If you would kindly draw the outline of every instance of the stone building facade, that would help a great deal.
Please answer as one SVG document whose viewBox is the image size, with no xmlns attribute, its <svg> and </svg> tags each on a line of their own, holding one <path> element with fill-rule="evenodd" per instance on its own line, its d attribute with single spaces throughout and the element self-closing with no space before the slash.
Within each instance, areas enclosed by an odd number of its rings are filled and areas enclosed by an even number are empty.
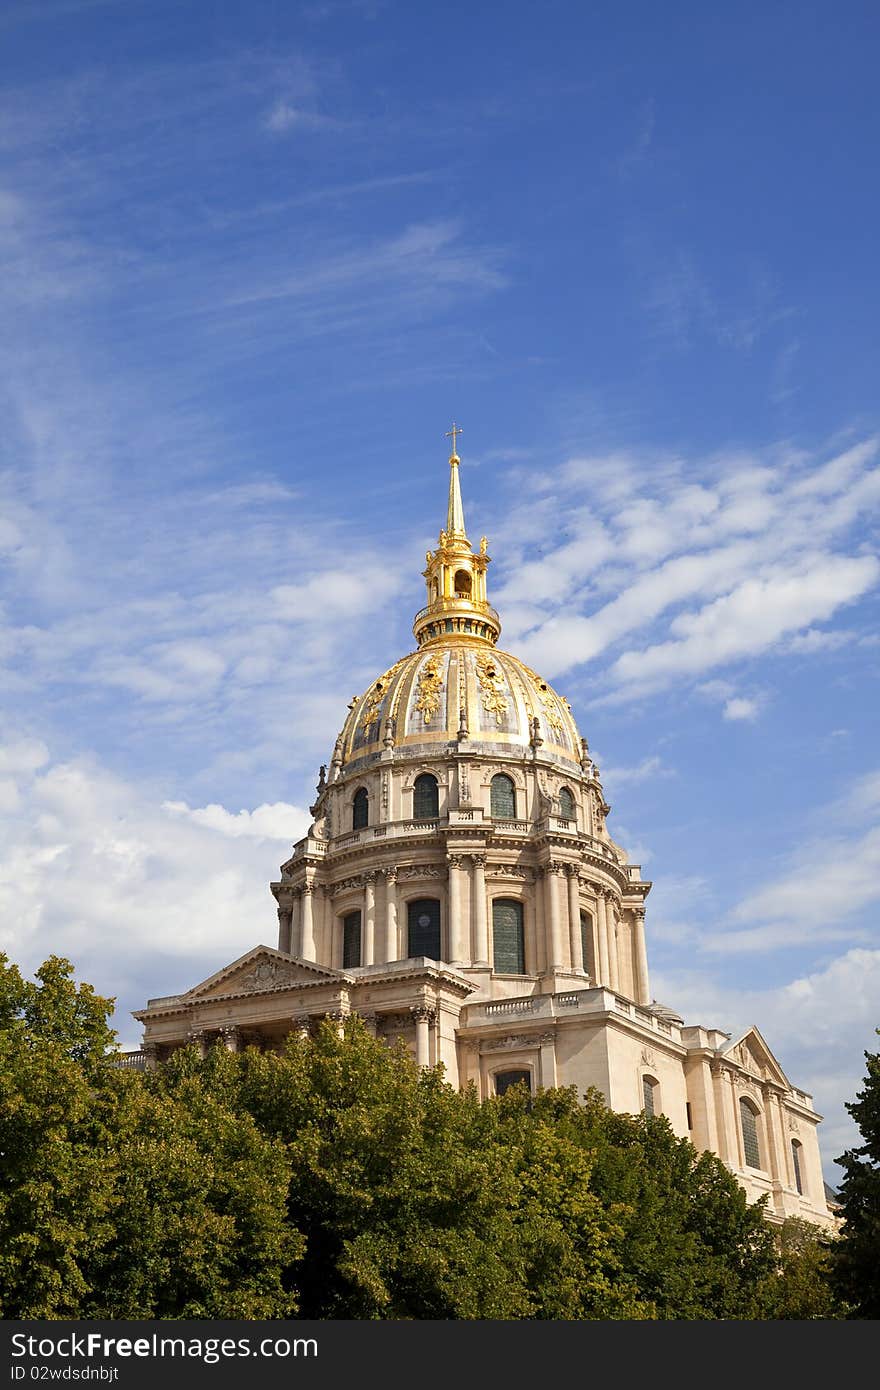
<svg viewBox="0 0 880 1390">
<path fill-rule="evenodd" d="M 676 1133 L 721 1156 L 753 1200 L 767 1192 L 771 1217 L 795 1216 L 830 1225 L 811 1097 L 791 1084 L 756 1028 L 735 1039 L 719 1029 L 689 1024 L 650 995 L 644 908 L 651 885 L 610 836 L 601 778 L 566 700 L 516 657 L 497 648 L 501 622 L 487 599 L 487 538 L 474 550 L 465 532 L 457 454 L 452 451 L 446 525 L 425 564 L 426 603 L 413 622 L 416 647 L 352 701 L 328 767 L 322 769 L 310 828 L 271 884 L 278 915 L 278 947 L 257 946 L 182 995 L 155 999 L 135 1015 L 144 1025 L 143 1059 L 148 1066 L 188 1042 L 280 1048 L 289 1032 L 357 1012 L 380 1038 L 405 1038 L 420 1065 L 442 1064 L 452 1084 L 474 1083 L 485 1097 L 521 1080 L 532 1087 L 596 1087 L 616 1111 L 663 1113 Z"/>
</svg>

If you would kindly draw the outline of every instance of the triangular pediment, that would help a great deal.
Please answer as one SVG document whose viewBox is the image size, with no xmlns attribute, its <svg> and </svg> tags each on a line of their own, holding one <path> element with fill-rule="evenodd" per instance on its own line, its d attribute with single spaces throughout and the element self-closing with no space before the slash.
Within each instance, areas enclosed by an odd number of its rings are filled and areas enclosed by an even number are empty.
<svg viewBox="0 0 880 1390">
<path fill-rule="evenodd" d="M 266 946 L 258 946 L 189 990 L 185 998 L 189 1003 L 232 994 L 253 993 L 300 985 L 337 982 L 345 977 L 341 972 L 300 959 Z"/>
<path fill-rule="evenodd" d="M 753 1026 L 740 1036 L 731 1041 L 724 1051 L 725 1058 L 735 1063 L 750 1075 L 790 1089 L 790 1084 L 786 1076 L 757 1027 Z"/>
</svg>

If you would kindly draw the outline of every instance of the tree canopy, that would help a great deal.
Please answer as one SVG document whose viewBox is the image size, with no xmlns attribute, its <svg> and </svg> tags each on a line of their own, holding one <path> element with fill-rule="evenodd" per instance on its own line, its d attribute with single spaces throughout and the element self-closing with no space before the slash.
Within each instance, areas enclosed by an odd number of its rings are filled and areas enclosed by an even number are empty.
<svg viewBox="0 0 880 1390">
<path fill-rule="evenodd" d="M 864 1141 L 862 1145 L 847 1150 L 837 1161 L 843 1169 L 844 1176 L 840 1186 L 840 1199 L 843 1224 L 840 1238 L 834 1245 L 832 1253 L 833 1278 L 839 1295 L 848 1305 L 850 1317 L 872 1319 L 880 1318 L 880 1054 L 865 1051 L 867 1070 L 862 1089 L 846 1108 L 855 1120 Z"/>
<path fill-rule="evenodd" d="M 474 1089 L 456 1091 L 436 1070 L 419 1070 L 402 1043 L 395 1050 L 374 1039 L 355 1017 L 340 1031 L 327 1022 L 309 1039 L 292 1034 L 283 1053 L 184 1048 L 152 1072 L 136 1073 L 113 1065 L 112 1002 L 73 982 L 71 965 L 53 957 L 30 984 L 0 956 L 0 1315 L 7 1318 L 697 1319 L 814 1316 L 786 1312 L 779 1249 L 770 1227 L 720 1160 L 676 1136 L 664 1118 L 615 1114 L 594 1091 L 579 1099 L 573 1088 L 528 1094 L 522 1086 L 481 1103 Z"/>
</svg>

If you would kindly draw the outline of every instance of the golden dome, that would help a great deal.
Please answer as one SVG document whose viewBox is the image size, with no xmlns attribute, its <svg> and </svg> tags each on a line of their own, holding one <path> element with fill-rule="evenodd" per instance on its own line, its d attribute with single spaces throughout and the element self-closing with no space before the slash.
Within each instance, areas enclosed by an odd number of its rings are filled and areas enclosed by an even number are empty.
<svg viewBox="0 0 880 1390">
<path fill-rule="evenodd" d="M 441 754 L 445 745 L 467 743 L 468 750 L 521 757 L 523 749 L 540 747 L 542 757 L 580 767 L 583 753 L 581 740 L 567 701 L 515 656 L 496 648 L 490 640 L 454 634 L 438 637 L 398 661 L 354 701 L 333 757 L 340 771 L 378 759 L 386 747 L 429 756 Z"/>
<path fill-rule="evenodd" d="M 487 601 L 486 576 L 491 560 L 485 535 L 475 552 L 467 537 L 459 481 L 460 458 L 452 448 L 446 523 L 436 549 L 427 553 L 424 572 L 428 603 L 416 615 L 412 629 L 420 649 L 403 657 L 351 702 L 350 712 L 333 754 L 333 778 L 349 770 L 359 771 L 391 748 L 424 757 L 439 756 L 452 744 L 473 751 L 521 759 L 523 749 L 540 750 L 542 758 L 586 768 L 589 754 L 574 722 L 568 702 L 517 657 L 494 646 L 502 628 L 497 612 Z M 453 426 L 453 443 L 460 428 Z"/>
</svg>

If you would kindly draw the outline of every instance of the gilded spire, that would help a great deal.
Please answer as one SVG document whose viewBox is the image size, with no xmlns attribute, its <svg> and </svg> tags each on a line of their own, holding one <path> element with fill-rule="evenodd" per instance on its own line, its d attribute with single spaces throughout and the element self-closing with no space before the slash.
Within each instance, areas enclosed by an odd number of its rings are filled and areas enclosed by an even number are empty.
<svg viewBox="0 0 880 1390">
<path fill-rule="evenodd" d="M 426 567 L 423 573 L 427 588 L 427 605 L 416 616 L 413 630 L 420 647 L 428 643 L 447 639 L 450 634 L 473 640 L 495 643 L 500 633 L 500 621 L 486 594 L 486 571 L 490 562 L 487 539 L 482 537 L 478 553 L 473 551 L 466 534 L 459 479 L 459 457 L 455 446 L 462 427 L 454 423 L 447 436 L 452 438 L 452 451 L 449 461 L 451 470 L 446 528 L 440 532 L 437 550 L 426 552 Z"/>
<path fill-rule="evenodd" d="M 459 478 L 459 469 L 460 459 L 456 450 L 457 435 L 464 431 L 454 421 L 451 430 L 447 432 L 447 437 L 452 437 L 452 450 L 449 461 L 450 465 L 450 477 L 446 532 L 452 538 L 466 538 L 466 534 Z"/>
</svg>

